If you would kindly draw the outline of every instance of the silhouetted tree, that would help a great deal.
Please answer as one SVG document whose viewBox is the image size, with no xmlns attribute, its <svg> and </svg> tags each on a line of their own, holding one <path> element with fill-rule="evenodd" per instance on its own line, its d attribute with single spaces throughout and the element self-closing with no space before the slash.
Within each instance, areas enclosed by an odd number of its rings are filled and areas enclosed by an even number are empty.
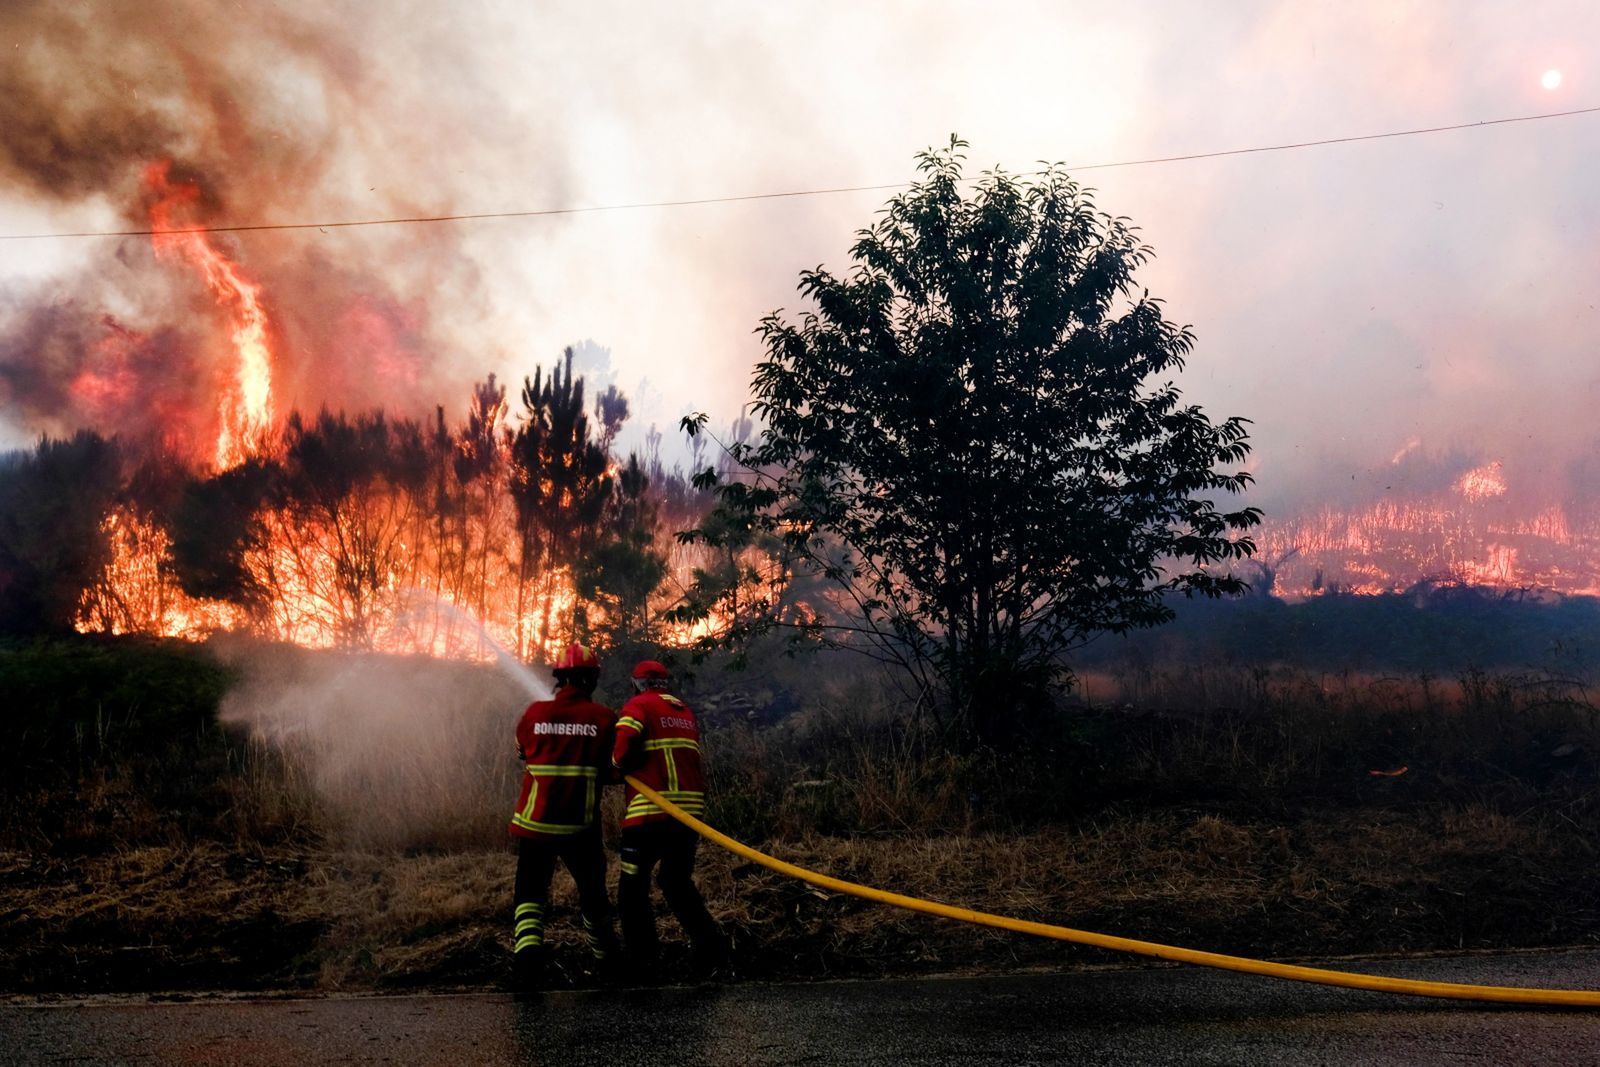
<svg viewBox="0 0 1600 1067">
<path fill-rule="evenodd" d="M 600 445 L 601 449 L 609 454 L 617 436 L 629 415 L 629 405 L 626 397 L 612 384 L 606 391 L 598 396 L 596 402 L 595 414 L 601 426 Z"/>
<path fill-rule="evenodd" d="M 1222 512 L 1213 501 L 1246 488 L 1250 475 L 1217 469 L 1244 460 L 1249 450 L 1244 419 L 1213 423 L 1170 382 L 1194 344 L 1192 333 L 1169 323 L 1132 275 L 1152 254 L 1125 220 L 1098 212 L 1087 193 L 1055 167 L 1030 181 L 991 171 L 964 193 L 962 141 L 919 156 L 922 178 L 890 201 L 880 220 L 857 237 L 847 278 L 819 269 L 802 272 L 800 289 L 813 304 L 792 323 L 775 311 L 760 325 L 767 355 L 753 373 L 754 414 L 766 424 L 755 444 L 729 446 L 740 476 L 720 479 L 718 514 L 685 537 L 716 546 L 762 533 L 778 537 L 835 591 L 832 611 L 804 631 L 900 663 L 979 741 L 992 740 L 1017 718 L 1018 704 L 1069 676 L 1062 656 L 1094 633 L 1154 625 L 1170 617 L 1167 593 L 1215 595 L 1240 591 L 1243 584 L 1206 566 L 1252 553 L 1252 542 L 1233 535 L 1259 521 L 1254 508 Z M 739 641 L 783 622 L 771 614 L 731 637 Z M 704 416 L 684 420 L 691 432 L 704 426 Z"/>
<path fill-rule="evenodd" d="M 121 462 L 116 444 L 90 431 L 80 431 L 68 440 L 43 438 L 32 452 L 13 452 L 0 458 L 0 633 L 70 632 L 85 588 L 97 579 L 109 555 L 109 542 L 103 524 L 121 484 Z"/>
<path fill-rule="evenodd" d="M 591 436 L 584 400 L 584 382 L 572 372 L 573 350 L 569 347 L 547 378 L 539 368 L 532 379 L 525 379 L 522 394 L 523 415 L 510 443 L 510 490 L 515 506 L 519 548 L 517 622 L 518 653 L 524 655 L 529 646 L 526 630 L 526 589 L 532 577 L 542 569 L 544 590 L 538 639 L 547 641 L 551 632 L 551 609 L 557 571 L 570 566 L 592 546 L 612 487 L 607 453 Z"/>
<path fill-rule="evenodd" d="M 332 609 L 338 622 L 335 640 L 344 645 L 363 646 L 371 644 L 381 600 L 404 591 L 412 576 L 413 555 L 406 546 L 407 535 L 415 537 L 419 501 L 426 501 L 430 462 L 425 435 L 416 421 L 387 419 L 381 411 L 352 417 L 323 410 L 309 426 L 297 411 L 285 420 L 282 494 L 288 519 L 273 530 L 273 537 L 289 548 L 295 596 L 310 596 Z M 332 561 L 331 575 L 325 576 L 317 562 L 323 557 Z M 294 598 L 283 598 L 281 586 L 276 597 L 292 609 Z"/>
<path fill-rule="evenodd" d="M 170 530 L 173 564 L 180 587 L 188 596 L 226 601 L 242 606 L 259 617 L 270 594 L 248 566 L 249 554 L 266 550 L 267 534 L 260 512 L 272 497 L 280 471 L 275 464 L 253 456 L 242 464 L 209 477 L 192 479 L 185 487 L 174 510 Z"/>
<path fill-rule="evenodd" d="M 462 522 L 456 534 L 463 559 L 470 562 L 470 571 L 462 583 L 464 603 L 473 606 L 480 618 L 486 615 L 491 561 L 497 550 L 504 507 L 507 441 L 504 422 L 507 411 L 506 389 L 492 373 L 475 386 L 466 423 L 457 434 L 454 470 L 464 498 Z"/>
<path fill-rule="evenodd" d="M 667 573 L 666 558 L 655 549 L 655 504 L 648 492 L 649 480 L 635 452 L 618 472 L 604 536 L 585 554 L 574 578 L 579 597 L 604 608 L 610 645 L 650 641 L 650 598 L 660 586 Z"/>
</svg>

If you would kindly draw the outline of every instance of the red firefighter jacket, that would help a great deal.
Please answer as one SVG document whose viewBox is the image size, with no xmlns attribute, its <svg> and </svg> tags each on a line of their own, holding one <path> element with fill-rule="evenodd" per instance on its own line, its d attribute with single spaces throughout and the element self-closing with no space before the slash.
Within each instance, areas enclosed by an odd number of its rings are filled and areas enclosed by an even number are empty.
<svg viewBox="0 0 1600 1067">
<path fill-rule="evenodd" d="M 584 697 L 573 687 L 563 686 L 551 700 L 532 703 L 524 713 L 517 727 L 517 738 L 525 769 L 517 808 L 511 816 L 509 833 L 525 837 L 546 837 L 573 834 L 594 826 L 598 815 L 600 787 L 612 780 L 611 761 L 615 716 L 609 709 Z"/>
<path fill-rule="evenodd" d="M 616 724 L 613 764 L 622 773 L 630 774 L 691 814 L 703 814 L 705 785 L 699 746 L 699 728 L 693 711 L 677 697 L 658 690 L 648 690 L 627 701 Z M 672 818 L 629 785 L 622 824 L 624 828 L 655 822 L 668 821 Z"/>
</svg>

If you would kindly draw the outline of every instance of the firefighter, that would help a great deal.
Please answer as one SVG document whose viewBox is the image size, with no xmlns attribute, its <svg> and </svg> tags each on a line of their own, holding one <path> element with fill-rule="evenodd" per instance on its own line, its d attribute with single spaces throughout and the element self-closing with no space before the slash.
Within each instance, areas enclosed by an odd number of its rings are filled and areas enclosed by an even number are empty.
<svg viewBox="0 0 1600 1067">
<path fill-rule="evenodd" d="M 605 967 L 620 956 L 605 884 L 605 863 L 599 817 L 601 787 L 613 780 L 610 760 L 615 726 L 615 713 L 590 699 L 599 679 L 599 662 L 591 648 L 573 643 L 562 654 L 552 670 L 558 687 L 552 699 L 532 703 L 523 714 L 516 731 L 524 772 L 519 799 L 508 829 L 518 839 L 518 861 L 514 893 L 514 982 L 519 989 L 535 988 L 542 979 L 545 965 L 544 928 L 549 906 L 549 887 L 557 859 L 564 863 L 577 885 L 584 932 L 593 956 Z"/>
<path fill-rule="evenodd" d="M 709 914 L 692 877 L 698 836 L 628 785 L 622 827 L 618 908 L 631 971 L 649 974 L 658 962 L 659 946 L 650 889 L 651 872 L 659 865 L 657 880 L 665 898 L 689 938 L 696 965 L 708 975 L 724 965 L 726 952 L 721 932 Z M 617 723 L 613 759 L 617 772 L 634 776 L 689 813 L 699 815 L 704 811 L 704 783 L 696 715 L 684 702 L 669 692 L 670 676 L 663 664 L 647 660 L 636 665 L 631 676 L 637 694 L 624 705 Z"/>
</svg>

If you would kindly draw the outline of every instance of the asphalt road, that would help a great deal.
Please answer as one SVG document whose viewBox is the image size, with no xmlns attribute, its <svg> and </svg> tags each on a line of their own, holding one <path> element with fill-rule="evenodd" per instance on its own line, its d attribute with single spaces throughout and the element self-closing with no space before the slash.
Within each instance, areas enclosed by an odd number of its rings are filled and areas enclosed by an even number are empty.
<svg viewBox="0 0 1600 1067">
<path fill-rule="evenodd" d="M 552 993 L 521 1000 L 500 993 L 272 1000 L 206 999 L 182 1003 L 142 1001 L 0 1005 L 0 1064 L 458 1064 L 661 1065 L 1082 1063 L 1087 1064 L 1600 1064 L 1600 1011 L 1508 1009 L 1332 989 L 1191 968 L 1158 967 L 1011 977 L 801 984 L 744 984 L 599 993 Z M 1463 982 L 1600 989 L 1600 951 L 1342 964 L 1345 969 Z"/>
</svg>

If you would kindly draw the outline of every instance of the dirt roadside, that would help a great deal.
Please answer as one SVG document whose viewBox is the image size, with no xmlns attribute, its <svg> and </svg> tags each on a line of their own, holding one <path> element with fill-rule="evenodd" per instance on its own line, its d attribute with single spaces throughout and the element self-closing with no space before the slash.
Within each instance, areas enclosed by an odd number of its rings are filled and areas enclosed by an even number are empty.
<svg viewBox="0 0 1600 1067">
<path fill-rule="evenodd" d="M 1595 842 L 1577 828 L 1473 807 L 1310 811 L 1274 820 L 1195 810 L 1109 814 L 1086 825 L 1026 833 L 845 838 L 816 835 L 765 843 L 768 850 L 795 863 L 848 879 L 972 908 L 1194 948 L 1270 958 L 1363 956 L 1600 945 L 1600 905 L 1591 894 Z M 353 852 L 286 846 L 243 850 L 204 840 L 65 857 L 0 851 L 0 989 L 19 995 L 215 990 L 319 992 L 502 987 L 509 976 L 509 900 L 514 860 L 509 851 Z M 924 917 L 809 887 L 708 847 L 701 853 L 700 880 L 713 911 L 733 938 L 737 974 L 753 978 L 818 978 L 968 973 L 1122 964 L 1116 954 Z M 573 888 L 563 873 L 556 878 L 550 939 L 561 985 L 594 984 L 577 932 Z M 668 976 L 686 963 L 675 926 L 664 916 Z"/>
</svg>

